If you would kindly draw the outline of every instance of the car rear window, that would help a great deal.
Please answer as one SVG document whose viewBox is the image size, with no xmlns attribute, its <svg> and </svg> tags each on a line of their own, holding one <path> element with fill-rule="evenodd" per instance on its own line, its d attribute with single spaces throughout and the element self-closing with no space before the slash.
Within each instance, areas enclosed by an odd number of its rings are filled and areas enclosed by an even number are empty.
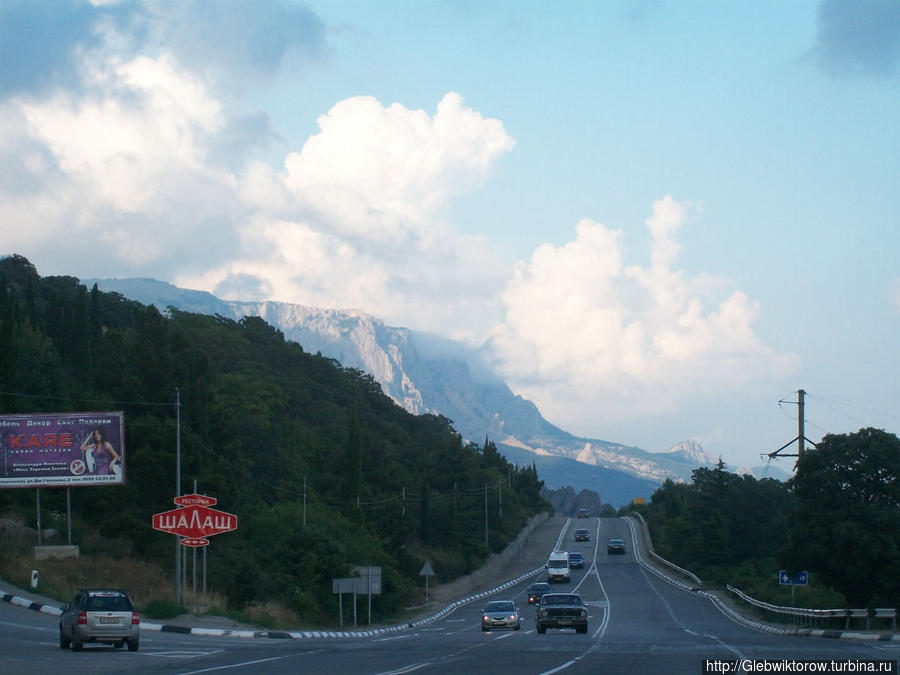
<svg viewBox="0 0 900 675">
<path fill-rule="evenodd" d="M 555 604 L 581 604 L 581 598 L 577 595 L 550 595 L 552 596 L 545 595 L 543 599 L 544 603 L 552 605 Z"/>
<path fill-rule="evenodd" d="M 127 597 L 119 595 L 117 596 L 92 596 L 87 598 L 84 609 L 88 611 L 131 611 L 132 607 L 130 602 Z"/>
</svg>

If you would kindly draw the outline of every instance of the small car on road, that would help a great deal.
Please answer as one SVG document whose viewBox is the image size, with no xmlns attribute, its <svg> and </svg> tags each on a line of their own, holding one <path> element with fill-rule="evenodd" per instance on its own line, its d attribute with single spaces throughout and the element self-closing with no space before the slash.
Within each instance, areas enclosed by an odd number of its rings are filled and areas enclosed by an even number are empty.
<svg viewBox="0 0 900 675">
<path fill-rule="evenodd" d="M 127 644 L 129 651 L 137 651 L 139 647 L 140 629 L 140 619 L 127 593 L 122 590 L 100 589 L 82 589 L 75 597 L 72 602 L 64 608 L 59 620 L 59 644 L 61 649 L 67 649 L 71 643 L 73 651 L 80 651 L 86 642 L 111 644 L 116 647 L 121 647 Z"/>
<path fill-rule="evenodd" d="M 546 582 L 538 582 L 530 585 L 527 590 L 528 602 L 531 605 L 540 603 L 541 596 L 545 593 L 548 593 L 552 591 L 550 584 Z"/>
<path fill-rule="evenodd" d="M 520 617 L 519 612 L 515 604 L 512 600 L 496 600 L 487 602 L 482 611 L 482 631 L 486 631 L 497 628 L 508 628 L 514 630 L 520 630 Z"/>
<path fill-rule="evenodd" d="M 590 541 L 590 535 L 589 530 L 584 528 L 579 528 L 581 529 L 576 529 L 574 536 L 576 542 L 583 541 Z"/>
<path fill-rule="evenodd" d="M 588 612 L 579 594 L 571 593 L 549 593 L 542 596 L 540 604 L 536 609 L 535 617 L 537 633 L 544 634 L 548 628 L 574 628 L 577 633 L 586 633 L 588 626 Z"/>
<path fill-rule="evenodd" d="M 625 554 L 625 542 L 621 539 L 609 539 L 607 547 L 607 554 Z"/>
<path fill-rule="evenodd" d="M 588 518 L 590 514 L 589 513 L 588 509 L 584 508 L 579 508 L 576 514 L 577 518 Z"/>
<path fill-rule="evenodd" d="M 569 552 L 569 562 L 570 568 L 584 568 L 584 557 L 582 553 L 576 552 Z"/>
</svg>

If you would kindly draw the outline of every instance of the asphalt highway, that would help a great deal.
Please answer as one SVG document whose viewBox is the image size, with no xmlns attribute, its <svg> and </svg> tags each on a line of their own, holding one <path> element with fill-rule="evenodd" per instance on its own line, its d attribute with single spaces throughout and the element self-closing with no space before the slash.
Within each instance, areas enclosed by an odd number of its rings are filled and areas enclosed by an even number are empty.
<svg viewBox="0 0 900 675">
<path fill-rule="evenodd" d="M 365 674 L 376 675 L 471 673 L 573 674 L 620 673 L 700 673 L 704 660 L 801 659 L 831 660 L 842 663 L 849 659 L 900 659 L 900 643 L 776 635 L 734 622 L 708 599 L 664 581 L 641 566 L 635 557 L 633 532 L 624 519 L 566 519 L 557 517 L 549 520 L 533 531 L 525 547 L 496 578 L 472 595 L 487 594 L 462 603 L 433 621 L 418 623 L 414 628 L 365 636 L 273 639 L 208 636 L 147 631 L 142 633 L 140 650 L 135 653 L 90 644 L 80 653 L 58 648 L 57 618 L 0 602 L 0 670 L 4 673 L 213 673 L 217 672 Z M 566 629 L 537 634 L 525 591 L 529 584 L 545 577 L 539 573 L 493 594 L 490 590 L 541 566 L 553 548 L 583 552 L 586 568 L 573 570 L 570 584 L 554 584 L 554 590 L 579 592 L 590 610 L 588 634 Z M 525 619 L 520 631 L 480 631 L 480 609 L 492 598 L 515 600 Z M 625 539 L 626 555 L 606 555 L 608 538 Z M 575 543 L 573 534 L 576 527 L 589 527 L 592 541 Z"/>
</svg>

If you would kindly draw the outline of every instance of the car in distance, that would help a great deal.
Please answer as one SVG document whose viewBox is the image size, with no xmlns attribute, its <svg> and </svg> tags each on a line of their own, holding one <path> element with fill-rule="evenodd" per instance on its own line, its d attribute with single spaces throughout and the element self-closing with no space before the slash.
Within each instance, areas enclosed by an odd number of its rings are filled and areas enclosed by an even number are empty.
<svg viewBox="0 0 900 675">
<path fill-rule="evenodd" d="M 576 530 L 574 536 L 576 542 L 583 541 L 590 541 L 590 534 L 588 529 L 581 528 Z"/>
<path fill-rule="evenodd" d="M 71 643 L 73 651 L 81 651 L 84 642 L 113 644 L 117 648 L 127 644 L 129 651 L 137 651 L 139 647 L 140 627 L 140 619 L 127 593 L 121 590 L 84 589 L 79 591 L 71 603 L 63 608 L 59 623 L 59 640 L 60 648 L 67 649 Z"/>
<path fill-rule="evenodd" d="M 584 558 L 582 553 L 576 552 L 569 552 L 569 564 L 570 568 L 584 568 Z"/>
<path fill-rule="evenodd" d="M 487 631 L 494 628 L 509 628 L 513 630 L 520 630 L 520 616 L 517 608 L 514 602 L 510 600 L 496 600 L 487 603 L 482 611 L 482 631 Z"/>
<path fill-rule="evenodd" d="M 607 547 L 607 554 L 625 554 L 625 542 L 621 539 L 609 539 Z"/>
<path fill-rule="evenodd" d="M 540 604 L 536 609 L 535 617 L 537 633 L 544 634 L 548 628 L 575 628 L 577 633 L 586 633 L 588 626 L 588 612 L 579 594 L 571 593 L 549 593 L 542 596 Z"/>
<path fill-rule="evenodd" d="M 577 518 L 588 518 L 590 514 L 588 510 L 584 508 L 579 508 L 576 514 Z"/>
<path fill-rule="evenodd" d="M 549 583 L 545 582 L 537 582 L 529 586 L 527 590 L 528 602 L 531 605 L 540 603 L 541 596 L 545 593 L 551 592 L 551 587 Z"/>
</svg>

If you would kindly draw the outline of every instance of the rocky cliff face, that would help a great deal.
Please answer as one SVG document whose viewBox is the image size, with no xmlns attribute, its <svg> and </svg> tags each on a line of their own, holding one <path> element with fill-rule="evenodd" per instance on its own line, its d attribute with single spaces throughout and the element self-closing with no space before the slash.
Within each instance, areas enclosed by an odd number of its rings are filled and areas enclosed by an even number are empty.
<svg viewBox="0 0 900 675">
<path fill-rule="evenodd" d="M 571 486 L 576 489 L 596 490 L 606 502 L 620 504 L 639 496 L 648 497 L 663 479 L 689 480 L 693 468 L 712 463 L 697 443 L 688 440 L 665 453 L 651 453 L 632 446 L 601 440 L 576 437 L 547 422 L 533 403 L 514 394 L 505 383 L 488 369 L 477 350 L 436 336 L 387 325 L 362 311 L 321 309 L 279 302 L 226 302 L 204 292 L 185 290 L 151 279 L 91 279 L 82 281 L 90 287 L 96 282 L 100 290 L 117 292 L 140 303 L 156 305 L 162 312 L 170 306 L 186 311 L 209 314 L 215 313 L 238 320 L 244 316 L 259 316 L 283 332 L 286 338 L 298 342 L 307 352 L 324 354 L 345 366 L 371 373 L 391 398 L 413 414 L 435 413 L 453 420 L 454 426 L 465 439 L 479 443 L 489 437 L 510 460 L 525 465 L 535 464 L 548 487 Z"/>
</svg>

